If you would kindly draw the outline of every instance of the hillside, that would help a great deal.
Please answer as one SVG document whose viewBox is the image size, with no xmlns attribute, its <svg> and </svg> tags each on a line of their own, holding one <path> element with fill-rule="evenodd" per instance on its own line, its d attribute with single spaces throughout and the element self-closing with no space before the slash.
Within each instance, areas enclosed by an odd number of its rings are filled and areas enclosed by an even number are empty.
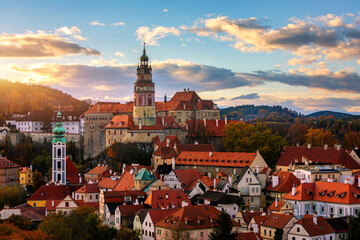
<svg viewBox="0 0 360 240">
<path fill-rule="evenodd" d="M 88 104 L 85 102 L 74 98 L 70 95 L 62 92 L 62 91 L 42 85 L 34 85 L 26 84 L 18 82 L 13 82 L 5 80 L 0 80 L 0 94 L 1 98 L 0 105 L 0 112 L 10 113 L 15 112 L 21 112 L 25 113 L 34 110 L 41 110 L 49 105 L 53 107 L 58 105 L 65 106 L 72 106 L 74 111 L 86 111 L 88 108 Z"/>
<path fill-rule="evenodd" d="M 354 117 L 354 115 L 346 113 L 337 112 L 329 111 L 317 111 L 319 112 L 315 112 L 308 115 L 305 117 L 312 118 L 318 118 L 322 116 L 325 117 L 332 116 L 336 119 L 345 118 L 349 118 Z"/>
<path fill-rule="evenodd" d="M 293 120 L 294 118 L 303 116 L 302 114 L 288 108 L 280 106 L 264 106 L 244 105 L 239 106 L 231 107 L 222 109 L 221 110 L 221 116 L 227 116 L 229 120 L 237 120 L 243 118 L 243 121 L 260 120 L 260 119 L 265 120 L 278 121 L 280 122 Z"/>
</svg>

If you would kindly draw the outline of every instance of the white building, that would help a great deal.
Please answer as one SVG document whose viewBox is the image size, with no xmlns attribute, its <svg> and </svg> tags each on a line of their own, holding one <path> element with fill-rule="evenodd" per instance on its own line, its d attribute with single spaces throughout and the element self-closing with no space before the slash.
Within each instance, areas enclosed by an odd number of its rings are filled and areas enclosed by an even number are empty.
<svg viewBox="0 0 360 240">
<path fill-rule="evenodd" d="M 169 186 L 172 189 L 182 189 L 181 186 L 181 182 L 180 182 L 178 177 L 174 171 L 173 169 L 170 173 L 164 176 L 164 184 Z"/>
</svg>

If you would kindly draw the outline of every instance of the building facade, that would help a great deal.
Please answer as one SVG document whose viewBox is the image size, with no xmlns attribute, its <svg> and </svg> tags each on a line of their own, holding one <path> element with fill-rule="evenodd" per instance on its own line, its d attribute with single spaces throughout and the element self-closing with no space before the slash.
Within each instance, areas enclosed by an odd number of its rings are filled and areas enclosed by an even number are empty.
<svg viewBox="0 0 360 240">
<path fill-rule="evenodd" d="M 0 156 L 0 187 L 5 187 L 10 186 L 19 185 L 19 165 L 18 165 L 11 161 L 6 158 L 1 158 Z"/>
</svg>

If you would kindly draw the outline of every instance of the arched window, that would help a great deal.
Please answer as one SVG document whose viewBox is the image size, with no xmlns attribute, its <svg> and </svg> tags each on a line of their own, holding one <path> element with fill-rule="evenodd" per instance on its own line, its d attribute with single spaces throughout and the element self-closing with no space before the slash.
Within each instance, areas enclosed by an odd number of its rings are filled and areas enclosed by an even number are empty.
<svg viewBox="0 0 360 240">
<path fill-rule="evenodd" d="M 58 174 L 57 177 L 57 179 L 60 183 L 61 179 L 61 174 Z"/>
<path fill-rule="evenodd" d="M 61 161 L 59 161 L 58 160 L 57 165 L 58 170 L 61 170 Z"/>
<path fill-rule="evenodd" d="M 151 96 L 149 96 L 148 101 L 148 105 L 151 106 L 152 104 L 152 100 Z"/>
<path fill-rule="evenodd" d="M 61 158 L 61 150 L 62 149 L 58 148 L 57 153 L 57 157 L 60 158 Z"/>
</svg>

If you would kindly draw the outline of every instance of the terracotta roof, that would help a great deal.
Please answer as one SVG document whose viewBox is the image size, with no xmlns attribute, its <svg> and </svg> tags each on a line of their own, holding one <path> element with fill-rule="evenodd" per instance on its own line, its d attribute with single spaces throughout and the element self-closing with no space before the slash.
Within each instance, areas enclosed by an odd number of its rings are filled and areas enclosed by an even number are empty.
<svg viewBox="0 0 360 240">
<path fill-rule="evenodd" d="M 113 117 L 113 118 L 106 127 L 107 128 L 125 129 L 129 128 L 133 128 L 134 126 L 133 117 L 128 115 L 117 115 Z"/>
<path fill-rule="evenodd" d="M 46 207 L 47 211 L 54 211 L 56 210 L 56 206 L 61 202 L 64 200 L 52 200 L 48 199 L 50 200 L 46 200 L 45 209 Z"/>
<path fill-rule="evenodd" d="M 97 102 L 96 104 L 92 106 L 89 110 L 85 112 L 85 114 L 100 113 L 111 113 L 115 114 L 120 113 L 131 113 L 133 110 L 133 102 L 125 103 L 126 104 L 121 104 L 118 102 Z"/>
<path fill-rule="evenodd" d="M 264 213 L 266 217 L 266 212 L 250 212 L 244 211 L 243 213 L 242 211 L 242 215 L 244 220 L 247 224 L 249 224 L 252 218 L 256 216 L 263 216 Z"/>
<path fill-rule="evenodd" d="M 286 201 L 277 201 L 277 206 L 276 208 L 275 203 L 276 201 L 273 201 L 269 207 L 268 210 L 271 211 L 280 211 L 280 209 L 284 206 L 285 202 Z"/>
<path fill-rule="evenodd" d="M 180 165 L 211 166 L 237 167 L 245 167 L 246 165 L 250 165 L 255 158 L 257 153 L 234 152 L 200 152 L 182 151 L 176 159 L 176 165 Z M 211 153 L 211 157 L 210 154 Z"/>
<path fill-rule="evenodd" d="M 179 153 L 181 151 L 189 151 L 210 152 L 215 152 L 215 148 L 214 148 L 213 144 L 183 144 L 179 146 L 178 149 Z"/>
<path fill-rule="evenodd" d="M 111 168 L 108 166 L 99 165 L 97 166 L 86 173 L 84 174 L 87 175 L 93 175 L 98 176 L 109 169 Z"/>
<path fill-rule="evenodd" d="M 19 171 L 20 170 L 19 172 L 21 173 L 25 173 L 31 169 L 28 167 L 20 167 Z"/>
<path fill-rule="evenodd" d="M 36 190 L 34 194 L 27 199 L 28 201 L 45 200 L 61 200 L 66 197 L 66 196 L 71 194 L 71 190 L 70 186 L 49 184 L 50 185 L 45 185 L 41 186 L 38 190 Z"/>
<path fill-rule="evenodd" d="M 265 190 L 270 191 L 276 192 L 287 193 L 291 191 L 293 186 L 299 186 L 301 182 L 300 181 L 297 177 L 290 172 L 287 172 L 279 170 L 272 176 L 278 176 L 279 180 L 278 183 L 279 184 L 274 187 L 273 188 L 272 180 L 265 188 Z"/>
<path fill-rule="evenodd" d="M 165 147 L 167 146 L 163 147 L 162 146 L 160 147 L 159 147 L 152 153 L 156 156 L 161 156 L 162 159 L 169 159 L 177 156 L 179 154 L 174 150 L 176 149 L 169 147 Z"/>
<path fill-rule="evenodd" d="M 84 200 L 74 200 L 74 201 L 79 207 L 83 206 L 87 206 L 93 208 L 97 210 L 99 209 L 99 202 L 84 202 Z"/>
<path fill-rule="evenodd" d="M 22 216 L 32 221 L 40 221 L 44 219 L 44 215 L 42 215 L 33 210 L 28 210 L 24 212 L 22 212 Z"/>
<path fill-rule="evenodd" d="M 132 190 L 134 186 L 134 183 L 135 173 L 130 174 L 130 171 L 125 171 L 120 178 L 117 183 L 113 190 L 116 191 L 121 191 Z"/>
<path fill-rule="evenodd" d="M 140 197 L 144 197 L 145 200 L 146 194 L 143 190 L 132 190 L 130 191 L 110 191 L 104 192 L 104 198 L 105 202 L 116 203 L 121 203 L 125 202 L 125 197 L 131 197 L 131 201 L 134 202 L 135 202 L 136 199 Z"/>
<path fill-rule="evenodd" d="M 124 129 L 135 130 L 139 130 L 139 126 L 135 126 L 134 122 L 133 121 L 133 116 L 125 115 L 116 115 L 109 123 L 106 127 L 106 128 L 111 129 Z M 156 119 L 156 125 L 154 126 L 147 126 L 143 125 L 141 129 L 142 130 L 154 130 L 171 129 L 175 128 L 178 129 L 182 129 L 182 127 L 175 121 L 174 117 L 170 116 L 157 116 Z"/>
<path fill-rule="evenodd" d="M 215 222 L 211 220 L 216 220 L 221 211 L 212 206 L 198 205 L 193 206 L 188 206 L 181 208 L 174 212 L 168 215 L 164 218 L 156 223 L 155 222 L 155 226 L 164 228 L 168 229 L 179 228 L 184 230 L 209 229 L 215 228 L 214 227 Z M 241 226 L 231 219 L 233 227 Z"/>
<path fill-rule="evenodd" d="M 177 145 L 181 145 L 181 143 L 179 139 L 178 140 L 177 136 L 173 135 L 167 135 L 169 136 L 164 136 L 166 137 L 162 140 L 164 141 L 155 142 L 155 144 L 159 147 L 167 147 L 174 148 L 175 143 Z M 168 144 L 168 140 L 169 142 L 169 147 Z"/>
<path fill-rule="evenodd" d="M 266 220 L 269 215 L 270 214 L 266 214 L 258 216 L 253 216 L 252 220 L 253 218 L 255 222 L 256 223 L 259 230 L 261 229 L 261 227 L 262 223 Z"/>
<path fill-rule="evenodd" d="M 129 217 L 134 216 L 137 211 L 144 208 L 144 205 L 142 204 L 138 205 L 118 205 L 118 208 L 121 214 L 121 217 Z"/>
<path fill-rule="evenodd" d="M 182 101 L 191 102 L 195 104 L 200 100 L 200 98 L 195 91 L 182 91 L 180 92 L 176 92 L 169 102 Z"/>
<path fill-rule="evenodd" d="M 271 213 L 271 214 L 267 216 L 267 217 L 261 225 L 264 226 L 280 229 L 283 229 L 288 222 L 295 217 L 291 214 L 285 214 Z"/>
<path fill-rule="evenodd" d="M 216 120 L 206 120 L 206 128 L 210 130 L 208 131 L 211 131 L 211 136 L 216 137 L 223 137 L 225 136 L 225 132 L 224 131 L 227 125 L 231 124 L 229 123 L 238 122 L 243 122 L 239 120 L 227 120 L 227 124 L 226 124 L 225 120 L 217 120 L 218 122 L 217 126 L 216 124 Z M 196 127 L 199 123 L 201 126 L 205 126 L 205 124 L 204 120 L 197 120 L 195 121 L 195 125 Z M 189 129 L 190 129 L 193 123 L 189 120 L 190 121 L 186 121 L 186 123 Z M 193 136 L 191 134 L 193 133 L 189 132 L 188 135 L 189 137 Z"/>
<path fill-rule="evenodd" d="M 353 186 L 349 184 L 334 182 L 326 182 L 318 181 L 314 183 L 303 183 L 296 188 L 295 194 L 293 197 L 291 192 L 284 196 L 284 199 L 288 200 L 305 201 L 314 200 L 312 201 L 327 202 L 337 203 L 344 204 L 360 204 L 360 190 Z"/>
<path fill-rule="evenodd" d="M 164 209 L 171 208 L 177 208 L 182 207 L 182 202 L 185 201 L 190 205 L 191 205 L 191 203 L 189 199 L 186 195 L 184 191 L 180 190 L 158 190 L 156 191 L 152 191 L 148 197 L 145 201 L 145 204 L 149 205 L 152 208 L 166 208 Z"/>
<path fill-rule="evenodd" d="M 189 187 L 188 190 L 189 190 L 193 189 L 198 181 L 202 182 L 203 184 L 209 188 L 209 191 L 213 191 L 214 189 L 214 179 L 215 181 L 215 188 L 221 180 L 222 179 L 216 178 L 210 178 L 207 176 L 199 176 L 201 177 L 194 181 L 193 182 Z"/>
<path fill-rule="evenodd" d="M 11 161 L 6 158 L 1 158 L 0 156 L 0 169 L 9 168 L 16 168 L 20 167 L 19 165 Z"/>
<path fill-rule="evenodd" d="M 200 178 L 201 176 L 200 172 L 196 169 L 183 169 L 181 170 L 174 170 L 175 173 L 179 179 L 179 180 L 181 183 L 181 185 L 184 190 L 185 191 L 189 190 L 193 182 Z"/>
<path fill-rule="evenodd" d="M 84 177 L 80 175 L 79 177 L 79 172 L 70 158 L 67 155 L 66 160 L 66 180 L 70 182 L 68 183 L 73 185 L 76 184 L 85 184 L 86 182 Z M 80 179 L 81 177 L 81 181 L 80 183 Z"/>
<path fill-rule="evenodd" d="M 264 239 L 258 234 L 253 233 L 255 232 L 240 232 L 242 233 L 238 233 L 238 235 L 236 239 L 237 240 L 260 240 Z"/>
<path fill-rule="evenodd" d="M 304 215 L 304 217 L 296 223 L 304 227 L 304 228 L 311 237 L 316 236 L 324 235 L 326 234 L 335 233 L 335 231 L 331 226 L 326 220 L 326 219 L 320 216 L 317 216 L 317 225 L 314 224 L 313 219 L 313 215 Z"/>
<path fill-rule="evenodd" d="M 112 180 L 112 178 L 102 178 L 104 179 L 100 180 L 97 186 L 99 189 L 102 188 L 108 189 L 112 189 L 116 186 L 119 181 L 120 180 Z"/>
<path fill-rule="evenodd" d="M 164 210 L 158 209 L 149 209 L 148 212 L 151 219 L 154 225 L 158 222 L 162 220 L 163 220 L 163 218 L 167 216 L 172 214 L 178 210 L 179 209 L 172 209 L 173 208 Z"/>
<path fill-rule="evenodd" d="M 97 189 L 97 184 L 95 183 L 88 183 L 86 184 L 77 190 L 76 193 L 98 193 L 100 192 L 98 188 Z"/>
<path fill-rule="evenodd" d="M 300 163 L 302 163 L 302 157 L 306 158 L 314 163 L 316 162 L 325 163 L 336 164 L 340 164 L 344 166 L 349 169 L 360 169 L 360 165 L 343 149 L 338 150 L 337 148 L 329 148 L 325 149 L 322 147 L 313 147 L 309 148 L 305 146 L 289 146 L 286 151 L 282 153 L 277 163 L 277 166 L 288 166 L 296 160 Z"/>
</svg>

